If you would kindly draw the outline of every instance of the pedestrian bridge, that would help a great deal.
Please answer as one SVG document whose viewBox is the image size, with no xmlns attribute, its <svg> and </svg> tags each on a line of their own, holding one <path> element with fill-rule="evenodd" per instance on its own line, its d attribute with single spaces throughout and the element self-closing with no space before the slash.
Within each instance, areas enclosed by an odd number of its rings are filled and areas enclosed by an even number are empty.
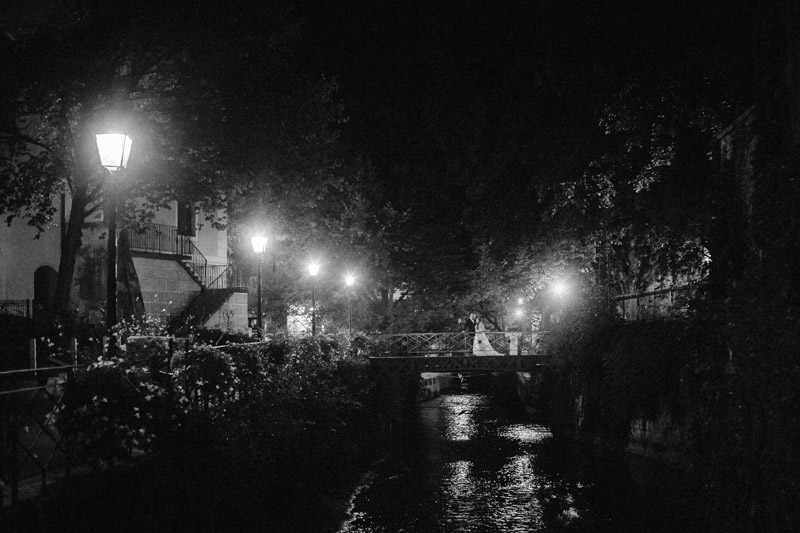
<svg viewBox="0 0 800 533">
<path fill-rule="evenodd" d="M 473 350 L 473 334 L 464 332 L 454 333 L 409 333 L 378 335 L 373 336 L 379 347 L 380 356 L 370 358 L 371 363 L 382 371 L 397 373 L 443 372 L 464 373 L 483 372 L 532 371 L 544 364 L 549 358 L 543 353 L 542 340 L 546 332 L 541 331 L 530 333 L 485 331 L 486 337 L 493 351 L 493 355 L 474 355 Z"/>
</svg>

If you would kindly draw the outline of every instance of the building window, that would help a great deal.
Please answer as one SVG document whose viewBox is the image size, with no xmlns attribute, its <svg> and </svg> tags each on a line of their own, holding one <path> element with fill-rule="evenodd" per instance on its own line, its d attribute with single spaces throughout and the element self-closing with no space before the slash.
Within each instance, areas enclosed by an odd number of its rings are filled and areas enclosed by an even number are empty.
<svg viewBox="0 0 800 533">
<path fill-rule="evenodd" d="M 184 202 L 178 201 L 178 207 L 177 220 L 178 234 L 188 236 L 196 236 L 196 211 L 194 203 L 190 202 Z"/>
</svg>

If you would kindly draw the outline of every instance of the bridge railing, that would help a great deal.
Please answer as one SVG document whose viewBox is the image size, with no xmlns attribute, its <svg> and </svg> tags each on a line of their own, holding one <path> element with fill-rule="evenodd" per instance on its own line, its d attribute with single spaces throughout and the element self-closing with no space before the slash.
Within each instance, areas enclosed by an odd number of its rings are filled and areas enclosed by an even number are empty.
<svg viewBox="0 0 800 533">
<path fill-rule="evenodd" d="M 448 333 L 405 333 L 376 335 L 372 336 L 378 344 L 381 354 L 385 356 L 432 356 L 469 355 L 473 354 L 473 334 L 464 332 Z M 543 339 L 547 332 L 543 331 L 532 332 L 510 331 L 503 332 L 495 331 L 486 331 L 485 333 L 491 347 L 497 355 L 534 355 L 543 353 Z"/>
</svg>

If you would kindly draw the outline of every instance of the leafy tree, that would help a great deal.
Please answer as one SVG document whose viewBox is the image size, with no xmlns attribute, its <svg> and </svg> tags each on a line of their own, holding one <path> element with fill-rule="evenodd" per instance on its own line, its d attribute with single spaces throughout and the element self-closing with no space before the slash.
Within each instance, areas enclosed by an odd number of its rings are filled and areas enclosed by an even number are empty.
<svg viewBox="0 0 800 533">
<path fill-rule="evenodd" d="M 108 176 L 98 164 L 93 134 L 107 128 L 122 128 L 136 140 L 120 191 L 131 217 L 144 221 L 177 197 L 200 204 L 213 226 L 225 224 L 224 208 L 248 187 L 235 184 L 260 179 L 295 181 L 302 172 L 289 173 L 285 170 L 302 159 L 306 171 L 321 162 L 307 156 L 328 123 L 315 119 L 328 87 L 310 82 L 290 62 L 290 50 L 298 40 L 298 28 L 289 9 L 280 2 L 243 6 L 221 5 L 211 2 L 196 5 L 153 2 L 104 4 L 77 2 L 74 10 L 31 30 L 21 27 L 3 49 L 9 76 L 4 77 L 3 95 L 8 99 L 8 112 L 3 115 L 1 160 L 4 192 L 0 205 L 8 223 L 20 217 L 42 232 L 55 213 L 57 194 L 68 194 L 71 201 L 62 252 L 55 300 L 59 312 L 68 309 L 72 277 L 86 219 L 101 208 L 108 195 Z M 276 162 L 271 176 L 255 176 L 252 170 L 266 159 Z"/>
</svg>

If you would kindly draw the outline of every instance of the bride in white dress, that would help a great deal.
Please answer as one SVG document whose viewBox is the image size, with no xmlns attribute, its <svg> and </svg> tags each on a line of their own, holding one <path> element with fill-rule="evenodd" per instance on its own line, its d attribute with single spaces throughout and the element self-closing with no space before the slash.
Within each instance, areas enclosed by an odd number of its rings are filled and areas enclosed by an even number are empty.
<svg viewBox="0 0 800 533">
<path fill-rule="evenodd" d="M 475 329 L 475 334 L 473 342 L 473 354 L 477 356 L 502 355 L 500 353 L 495 351 L 489 341 L 485 332 L 486 330 L 482 317 L 478 317 Z"/>
</svg>

